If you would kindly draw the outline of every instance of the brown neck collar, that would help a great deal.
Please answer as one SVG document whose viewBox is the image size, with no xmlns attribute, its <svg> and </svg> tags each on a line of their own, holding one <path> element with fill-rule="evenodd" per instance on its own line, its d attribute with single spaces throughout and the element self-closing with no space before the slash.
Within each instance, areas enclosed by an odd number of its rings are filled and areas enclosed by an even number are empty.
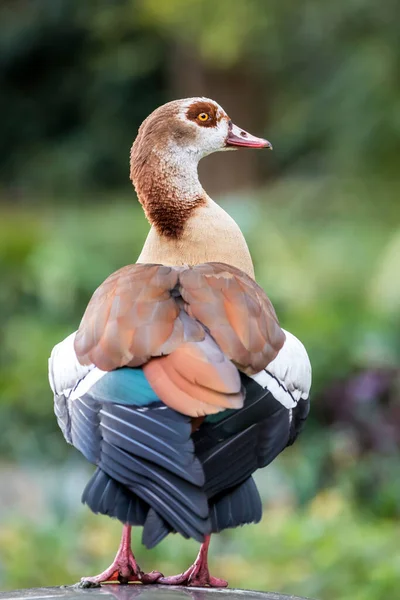
<svg viewBox="0 0 400 600">
<path fill-rule="evenodd" d="M 161 187 L 158 192 L 162 195 L 158 197 L 152 193 L 145 202 L 141 201 L 144 207 L 145 213 L 148 220 L 155 228 L 160 235 L 167 238 L 176 239 L 181 239 L 187 222 L 197 208 L 205 204 L 206 201 L 204 197 L 200 196 L 191 199 L 184 202 L 177 201 L 174 196 L 168 197 Z"/>
<path fill-rule="evenodd" d="M 168 238 L 179 239 L 182 235 L 188 220 L 193 214 L 196 209 L 206 203 L 206 195 L 198 179 L 197 168 L 198 161 L 197 157 L 179 147 L 172 144 L 162 150 L 159 145 L 144 152 L 139 137 L 132 146 L 131 155 L 131 178 L 136 190 L 139 200 L 143 206 L 147 218 L 159 234 Z"/>
</svg>

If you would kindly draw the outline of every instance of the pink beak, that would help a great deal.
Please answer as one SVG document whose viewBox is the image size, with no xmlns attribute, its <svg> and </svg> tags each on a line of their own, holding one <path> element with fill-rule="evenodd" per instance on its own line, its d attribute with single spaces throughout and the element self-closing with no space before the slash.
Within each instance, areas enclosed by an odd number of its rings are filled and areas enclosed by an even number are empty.
<svg viewBox="0 0 400 600">
<path fill-rule="evenodd" d="M 264 148 L 273 149 L 272 145 L 269 141 L 262 138 L 258 138 L 243 130 L 233 124 L 230 124 L 229 132 L 226 141 L 226 146 L 238 146 L 252 148 Z"/>
</svg>

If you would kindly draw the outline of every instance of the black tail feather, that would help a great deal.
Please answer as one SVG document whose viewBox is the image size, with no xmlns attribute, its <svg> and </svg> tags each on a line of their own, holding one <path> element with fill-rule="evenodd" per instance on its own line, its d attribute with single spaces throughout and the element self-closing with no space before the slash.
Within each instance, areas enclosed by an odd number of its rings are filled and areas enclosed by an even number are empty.
<svg viewBox="0 0 400 600">
<path fill-rule="evenodd" d="M 262 515 L 262 503 L 255 482 L 251 476 L 244 482 L 229 492 L 225 492 L 213 498 L 210 503 L 210 513 L 213 532 L 217 533 L 227 528 L 234 528 L 246 524 L 260 522 Z"/>
<path fill-rule="evenodd" d="M 172 528 L 157 512 L 150 508 L 145 522 L 142 537 L 142 542 L 146 547 L 150 549 L 154 547 L 166 537 L 170 533 L 175 532 Z"/>
<path fill-rule="evenodd" d="M 138 525 L 144 525 L 147 515 L 149 509 L 148 505 L 135 494 L 131 492 L 124 486 L 112 478 L 98 467 L 95 472 L 87 484 L 82 496 L 82 502 L 88 505 L 93 512 L 110 516 L 116 518 L 122 522 L 135 526 Z"/>
</svg>

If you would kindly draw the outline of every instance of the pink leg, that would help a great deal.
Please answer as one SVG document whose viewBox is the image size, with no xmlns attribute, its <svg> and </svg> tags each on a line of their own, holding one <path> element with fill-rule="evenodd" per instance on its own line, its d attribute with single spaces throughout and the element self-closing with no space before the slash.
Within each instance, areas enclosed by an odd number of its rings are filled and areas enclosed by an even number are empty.
<svg viewBox="0 0 400 600">
<path fill-rule="evenodd" d="M 197 587 L 225 587 L 229 584 L 225 580 L 216 578 L 210 575 L 208 565 L 208 550 L 211 536 L 207 535 L 199 551 L 199 553 L 193 565 L 186 571 L 180 575 L 165 577 L 161 577 L 157 580 L 157 584 Z"/>
<path fill-rule="evenodd" d="M 147 574 L 143 573 L 137 563 L 131 549 L 131 526 L 124 524 L 120 546 L 113 562 L 110 567 L 100 574 L 92 577 L 84 577 L 78 585 L 83 588 L 94 587 L 98 587 L 102 583 L 109 582 L 130 583 L 128 582 L 155 583 L 162 574 L 158 572 L 153 571 Z"/>
</svg>

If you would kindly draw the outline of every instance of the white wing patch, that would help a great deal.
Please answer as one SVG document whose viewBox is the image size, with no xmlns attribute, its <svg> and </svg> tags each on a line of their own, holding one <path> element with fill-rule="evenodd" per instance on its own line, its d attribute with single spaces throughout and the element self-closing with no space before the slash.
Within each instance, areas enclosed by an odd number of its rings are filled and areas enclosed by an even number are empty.
<svg viewBox="0 0 400 600">
<path fill-rule="evenodd" d="M 310 361 L 304 345 L 290 332 L 283 330 L 286 336 L 286 340 L 282 348 L 275 359 L 262 371 L 251 377 L 264 388 L 268 388 L 275 398 L 288 409 L 294 408 L 301 399 L 307 399 L 310 391 L 312 374 Z"/>
<path fill-rule="evenodd" d="M 49 361 L 49 380 L 52 391 L 56 395 L 63 395 L 69 398 L 79 397 L 89 390 L 106 372 L 96 368 L 94 365 L 81 365 L 76 356 L 74 348 L 74 343 L 76 332 L 74 332 L 53 348 Z M 79 393 L 75 393 L 79 389 Z"/>
</svg>

